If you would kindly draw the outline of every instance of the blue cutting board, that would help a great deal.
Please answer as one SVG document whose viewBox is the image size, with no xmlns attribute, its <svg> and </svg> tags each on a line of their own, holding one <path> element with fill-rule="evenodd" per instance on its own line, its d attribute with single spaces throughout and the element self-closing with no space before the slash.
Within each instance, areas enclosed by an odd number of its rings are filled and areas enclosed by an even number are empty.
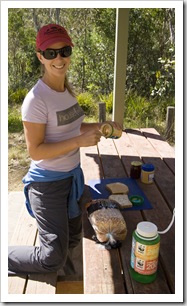
<svg viewBox="0 0 187 306">
<path fill-rule="evenodd" d="M 138 185 L 136 181 L 137 180 L 135 180 L 131 178 L 113 178 L 109 179 L 103 179 L 91 180 L 88 182 L 90 191 L 91 193 L 92 199 L 98 199 L 100 198 L 107 199 L 111 194 L 109 190 L 107 190 L 106 185 L 107 184 L 118 182 L 126 184 L 128 186 L 129 190 L 128 196 L 138 195 L 143 197 L 144 198 L 144 202 L 140 205 L 136 206 L 132 206 L 131 208 L 126 208 L 123 210 L 143 210 L 152 209 L 152 205 L 146 197 L 144 193 Z"/>
</svg>

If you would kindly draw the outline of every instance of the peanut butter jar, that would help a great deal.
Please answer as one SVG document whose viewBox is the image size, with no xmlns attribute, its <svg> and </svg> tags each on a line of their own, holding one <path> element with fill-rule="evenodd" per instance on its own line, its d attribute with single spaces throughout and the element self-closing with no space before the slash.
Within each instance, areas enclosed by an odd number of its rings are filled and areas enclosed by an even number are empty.
<svg viewBox="0 0 187 306">
<path fill-rule="evenodd" d="M 100 130 L 104 137 L 106 138 L 110 138 L 115 139 L 120 138 L 122 134 L 122 130 L 120 130 L 114 127 L 112 124 L 108 123 L 104 123 L 103 125 L 102 123 Z"/>
<path fill-rule="evenodd" d="M 144 184 L 149 184 L 153 183 L 154 179 L 154 172 L 155 168 L 153 164 L 147 163 L 148 164 L 143 164 L 141 170 L 141 182 L 146 183 Z"/>
</svg>

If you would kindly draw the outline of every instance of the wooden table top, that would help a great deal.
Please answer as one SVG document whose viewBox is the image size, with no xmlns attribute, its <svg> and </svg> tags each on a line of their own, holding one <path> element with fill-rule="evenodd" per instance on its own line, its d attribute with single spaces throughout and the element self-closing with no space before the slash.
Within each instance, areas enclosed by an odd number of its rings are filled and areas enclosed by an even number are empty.
<svg viewBox="0 0 187 306">
<path fill-rule="evenodd" d="M 91 199 L 88 184 L 89 180 L 109 178 L 121 178 L 130 177 L 130 172 L 131 162 L 135 160 L 140 160 L 144 163 L 152 163 L 155 167 L 155 179 L 153 184 L 147 184 L 141 183 L 140 179 L 136 180 L 139 186 L 146 196 L 152 206 L 152 209 L 124 211 L 122 213 L 126 222 L 128 233 L 126 238 L 119 249 L 105 250 L 101 250 L 98 245 L 92 240 L 93 230 L 87 218 L 85 210 L 83 212 L 83 252 L 84 274 L 84 293 L 105 294 L 105 293 L 134 294 L 168 294 L 175 293 L 175 223 L 166 234 L 161 235 L 159 261 L 156 280 L 152 283 L 148 284 L 139 283 L 131 278 L 129 271 L 132 239 L 132 234 L 139 222 L 144 221 L 150 221 L 157 225 L 159 231 L 165 230 L 171 221 L 175 204 L 175 153 L 173 148 L 165 141 L 162 138 L 156 130 L 152 128 L 146 129 L 127 129 L 123 132 L 122 137 L 116 140 L 102 138 L 101 142 L 97 146 L 81 148 L 81 165 L 84 173 L 86 186 L 83 207 L 85 203 Z"/>
</svg>

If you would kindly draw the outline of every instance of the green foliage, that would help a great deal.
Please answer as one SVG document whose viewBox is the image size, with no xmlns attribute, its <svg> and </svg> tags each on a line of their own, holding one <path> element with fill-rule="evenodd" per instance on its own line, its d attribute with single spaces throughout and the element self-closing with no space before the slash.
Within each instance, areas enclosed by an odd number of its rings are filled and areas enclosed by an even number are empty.
<svg viewBox="0 0 187 306">
<path fill-rule="evenodd" d="M 32 12 L 27 9 L 14 9 L 10 8 L 9 11 L 8 35 L 9 43 L 8 61 L 9 69 L 9 89 L 16 91 L 18 87 L 19 88 L 30 88 L 34 83 L 36 79 L 36 74 L 38 78 L 40 64 L 38 60 L 36 60 L 35 49 L 35 44 L 36 32 L 33 25 L 30 20 L 32 17 L 28 14 Z"/>
<path fill-rule="evenodd" d="M 126 94 L 125 99 L 125 114 L 124 123 L 125 127 L 135 127 L 139 128 L 148 127 L 154 127 L 158 129 L 161 133 L 160 127 L 162 127 L 162 130 L 165 125 L 166 115 L 168 105 L 169 106 L 174 106 L 174 98 L 172 101 L 171 99 L 167 100 L 163 100 L 156 98 L 152 98 L 148 99 L 144 97 L 138 95 L 137 92 L 130 91 Z"/>
<path fill-rule="evenodd" d="M 97 108 L 97 104 L 94 100 L 92 94 L 88 92 L 84 92 L 84 93 L 79 94 L 77 97 L 78 102 L 80 106 L 81 106 L 84 111 L 85 115 L 91 115 L 89 116 L 95 115 L 96 110 Z"/>
<path fill-rule="evenodd" d="M 66 8 L 48 8 L 44 9 L 36 8 L 9 8 L 9 16 L 9 88 L 14 91 L 18 88 L 25 88 L 29 89 L 34 85 L 40 74 L 40 64 L 35 53 L 35 40 L 37 32 L 42 25 L 51 22 L 56 22 L 61 24 L 67 28 L 75 45 L 72 57 L 70 73 L 70 80 L 78 92 L 83 92 L 89 90 L 93 95 L 108 94 L 113 90 L 115 39 L 116 15 L 116 9 L 106 8 Z M 174 69 L 175 39 L 175 10 L 171 8 L 130 8 L 129 23 L 128 54 L 127 63 L 127 77 L 126 84 L 127 90 L 132 90 L 137 92 L 141 96 L 149 98 L 150 96 L 155 97 L 158 95 L 168 99 L 174 97 Z"/>
<path fill-rule="evenodd" d="M 9 92 L 9 105 L 21 104 L 23 101 L 25 97 L 28 92 L 28 90 L 24 88 L 25 89 L 19 88 L 15 91 L 14 91 L 10 89 Z"/>
<path fill-rule="evenodd" d="M 99 95 L 99 100 L 100 102 L 104 102 L 106 105 L 106 112 L 110 114 L 112 113 L 113 107 L 113 92 L 109 93 L 111 94 L 105 95 Z"/>
<path fill-rule="evenodd" d="M 9 20 L 8 29 L 9 48 L 8 53 L 9 89 L 9 105 L 19 105 L 23 100 L 26 93 L 36 82 L 40 75 L 40 64 L 35 53 L 35 40 L 37 32 L 41 26 L 50 22 L 58 23 L 67 28 L 74 43 L 69 74 L 69 79 L 78 94 L 78 101 L 88 116 L 95 116 L 97 112 L 97 102 L 102 101 L 106 103 L 107 114 L 111 115 L 112 111 L 115 44 L 116 9 L 106 8 L 9 8 L 8 15 Z M 128 52 L 127 61 L 126 81 L 125 116 L 126 125 L 132 123 L 137 126 L 147 126 L 165 120 L 167 105 L 175 105 L 175 8 L 131 8 L 129 18 Z M 19 114 L 10 113 L 9 124 L 9 129 L 23 129 Z"/>
<path fill-rule="evenodd" d="M 8 113 L 9 111 L 8 118 L 8 131 L 11 132 L 19 132 L 23 130 L 23 126 L 22 122 L 21 113 L 20 109 L 13 107 L 9 107 Z"/>
<path fill-rule="evenodd" d="M 137 92 L 130 91 L 126 94 L 125 101 L 125 117 L 127 121 L 140 122 L 144 124 L 146 123 L 146 119 L 150 116 L 149 110 L 150 112 L 150 103 L 147 99 L 147 98 L 139 96 L 137 93 Z"/>
<path fill-rule="evenodd" d="M 171 55 L 171 58 L 162 58 L 162 57 L 158 59 L 158 63 L 160 63 L 160 70 L 156 71 L 156 82 L 151 94 L 152 97 L 163 97 L 164 95 L 165 99 L 167 99 L 171 97 L 174 97 L 175 93 L 175 58 L 173 53 L 173 49 L 171 47 L 170 51 Z"/>
<path fill-rule="evenodd" d="M 165 85 L 163 84 L 169 75 L 165 73 L 167 68 L 162 65 L 159 59 L 164 59 L 165 63 L 167 63 L 169 59 L 174 58 L 175 50 L 175 9 L 166 9 L 159 8 L 155 9 L 131 9 L 129 19 L 129 32 L 128 47 L 127 70 L 127 90 L 130 89 L 137 92 L 141 96 L 149 98 L 155 88 L 154 97 L 157 92 L 162 93 L 162 98 L 168 98 L 168 92 L 171 98 L 173 96 L 174 80 L 174 69 L 170 70 L 170 76 L 168 82 L 166 91 L 163 90 Z M 158 74 L 158 71 L 161 71 L 161 75 L 166 77 L 165 78 L 164 82 L 157 78 Z M 172 90 L 168 90 L 169 86 Z M 162 88 L 160 91 L 160 85 Z"/>
</svg>

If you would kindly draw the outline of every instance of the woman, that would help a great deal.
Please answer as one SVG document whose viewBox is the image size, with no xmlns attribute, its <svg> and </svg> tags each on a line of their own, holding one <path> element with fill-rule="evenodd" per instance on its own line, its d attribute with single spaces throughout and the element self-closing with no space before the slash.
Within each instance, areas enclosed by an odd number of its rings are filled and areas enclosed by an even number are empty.
<svg viewBox="0 0 187 306">
<path fill-rule="evenodd" d="M 9 275 L 21 273 L 44 273 L 58 271 L 62 266 L 66 274 L 71 274 L 75 272 L 71 258 L 72 250 L 80 243 L 82 226 L 81 217 L 81 210 L 79 206 L 79 200 L 83 192 L 84 186 L 83 174 L 80 165 L 80 147 L 84 147 L 96 145 L 100 141 L 101 135 L 99 123 L 82 123 L 84 114 L 75 97 L 67 81 L 66 74 L 69 67 L 73 44 L 71 39 L 66 30 L 58 24 L 49 24 L 41 28 L 37 35 L 36 42 L 37 56 L 44 68 L 44 72 L 43 76 L 36 84 L 26 96 L 22 106 L 22 117 L 27 147 L 29 153 L 32 160 L 30 168 L 23 180 L 25 187 L 26 203 L 29 213 L 36 219 L 40 241 L 40 247 L 29 246 L 9 247 Z M 119 128 L 120 124 L 112 123 Z"/>
</svg>

